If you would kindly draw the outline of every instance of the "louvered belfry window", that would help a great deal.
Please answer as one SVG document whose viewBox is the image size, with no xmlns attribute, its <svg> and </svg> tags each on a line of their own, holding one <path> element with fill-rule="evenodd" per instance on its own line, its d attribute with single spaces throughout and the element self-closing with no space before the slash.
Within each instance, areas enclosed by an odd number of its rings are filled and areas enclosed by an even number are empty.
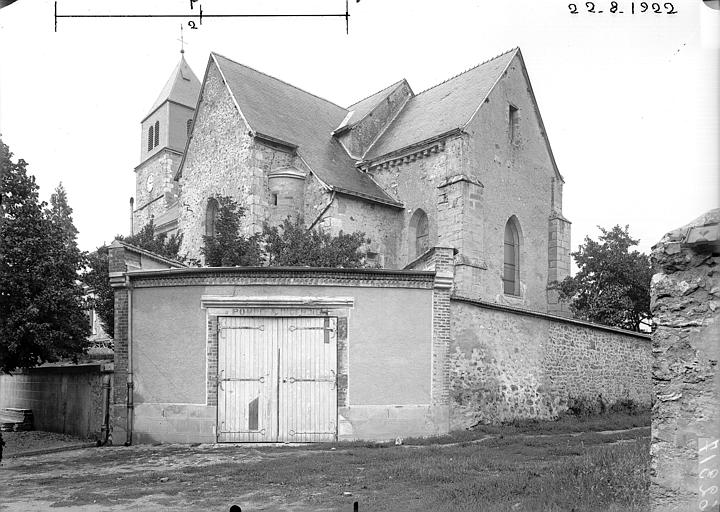
<svg viewBox="0 0 720 512">
<path fill-rule="evenodd" d="M 160 125 L 159 121 L 155 121 L 154 141 L 154 147 L 157 147 L 159 144 L 159 137 Z"/>
<path fill-rule="evenodd" d="M 153 149 L 154 139 L 154 129 L 152 125 L 149 127 L 148 134 L 148 141 L 147 150 L 150 151 Z"/>
</svg>

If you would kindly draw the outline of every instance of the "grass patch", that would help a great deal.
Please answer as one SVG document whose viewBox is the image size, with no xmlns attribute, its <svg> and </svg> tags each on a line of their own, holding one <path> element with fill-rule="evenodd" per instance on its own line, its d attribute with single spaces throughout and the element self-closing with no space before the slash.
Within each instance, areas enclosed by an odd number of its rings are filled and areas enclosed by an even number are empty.
<svg viewBox="0 0 720 512">
<path fill-rule="evenodd" d="M 197 447 L 166 446 L 96 449 L 92 456 L 69 453 L 50 462 L 21 464 L 0 471 L 0 487 L 7 481 L 6 498 L 26 499 L 41 490 L 54 497 L 56 505 L 112 504 L 129 507 L 157 504 L 156 509 L 172 510 L 173 498 L 180 508 L 226 510 L 231 503 L 258 510 L 282 510 L 281 504 L 300 503 L 305 507 L 293 510 L 350 510 L 355 499 L 360 502 L 360 510 L 377 512 L 429 510 L 438 511 L 551 511 L 580 510 L 592 512 L 648 511 L 648 489 L 649 439 L 645 429 L 610 434 L 562 432 L 549 435 L 497 435 L 481 443 L 468 443 L 473 432 L 454 433 L 446 438 L 464 444 L 445 446 L 399 446 L 362 443 L 338 445 L 335 450 L 302 448 Z M 73 467 L 72 473 L 59 469 Z"/>
</svg>

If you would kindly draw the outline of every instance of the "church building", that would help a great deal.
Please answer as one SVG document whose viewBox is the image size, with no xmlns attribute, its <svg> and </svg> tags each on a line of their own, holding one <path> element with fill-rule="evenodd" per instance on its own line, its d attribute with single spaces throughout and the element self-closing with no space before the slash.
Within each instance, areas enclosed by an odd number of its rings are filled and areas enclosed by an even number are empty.
<svg viewBox="0 0 720 512">
<path fill-rule="evenodd" d="M 201 260 L 202 236 L 214 232 L 218 196 L 230 196 L 246 209 L 243 228 L 248 233 L 260 231 L 265 222 L 275 226 L 288 217 L 301 216 L 308 228 L 323 228 L 333 233 L 361 231 L 372 241 L 365 248 L 368 260 L 386 269 L 423 268 L 423 255 L 436 246 L 455 250 L 453 295 L 509 305 L 546 313 L 565 314 L 547 283 L 569 276 L 570 223 L 562 214 L 563 179 L 557 168 L 520 49 L 515 48 L 417 94 L 404 79 L 349 106 L 341 106 L 216 53 L 211 54 L 201 83 L 182 57 L 142 123 L 141 162 L 137 167 L 133 227 L 136 232 L 152 218 L 158 232 L 182 232 L 184 253 Z"/>
<path fill-rule="evenodd" d="M 203 235 L 214 235 L 220 196 L 231 197 L 245 208 L 242 228 L 247 235 L 290 218 L 301 218 L 308 229 L 364 233 L 371 240 L 363 249 L 370 265 L 361 269 L 255 267 L 191 268 L 118 240 L 109 247 L 109 276 L 115 292 L 115 347 L 112 422 L 113 442 L 309 442 L 439 435 L 483 423 L 555 418 L 576 400 L 651 403 L 651 349 L 647 336 L 570 318 L 547 284 L 569 275 L 570 222 L 562 215 L 563 178 L 558 171 L 520 49 L 513 49 L 417 94 L 402 79 L 346 108 L 212 52 L 201 82 L 182 57 L 142 123 L 141 164 L 136 168 L 135 232 L 152 220 L 160 232 L 183 234 L 182 252 L 200 260 Z"/>
</svg>

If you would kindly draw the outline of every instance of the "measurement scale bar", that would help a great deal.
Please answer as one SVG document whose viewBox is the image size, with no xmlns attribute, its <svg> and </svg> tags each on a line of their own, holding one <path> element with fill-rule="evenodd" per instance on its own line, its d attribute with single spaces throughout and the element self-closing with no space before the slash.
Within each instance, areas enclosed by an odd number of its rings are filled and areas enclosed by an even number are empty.
<svg viewBox="0 0 720 512">
<path fill-rule="evenodd" d="M 98 19 L 105 18 L 174 18 L 197 19 L 202 23 L 203 18 L 317 18 L 326 17 L 345 18 L 346 24 L 346 33 L 349 33 L 349 17 L 348 2 L 346 1 L 346 13 L 304 14 L 291 14 L 287 13 L 273 14 L 264 13 L 256 14 L 209 14 L 204 12 L 201 5 L 198 14 L 191 13 L 185 14 L 59 14 L 57 11 L 57 0 L 54 5 L 55 32 L 57 32 L 57 20 L 60 18 L 94 18 Z"/>
</svg>

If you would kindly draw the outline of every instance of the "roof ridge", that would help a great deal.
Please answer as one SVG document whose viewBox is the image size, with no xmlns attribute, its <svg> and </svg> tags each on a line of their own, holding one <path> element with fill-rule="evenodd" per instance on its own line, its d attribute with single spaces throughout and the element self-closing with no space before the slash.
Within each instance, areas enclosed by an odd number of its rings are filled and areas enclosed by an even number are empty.
<svg viewBox="0 0 720 512">
<path fill-rule="evenodd" d="M 345 109 L 349 111 L 351 107 L 356 105 L 383 91 L 388 89 L 404 81 L 408 81 L 404 78 L 401 78 L 401 79 L 387 86 L 372 93 L 361 99 L 356 101 Z"/>
<path fill-rule="evenodd" d="M 321 100 L 334 106 L 342 110 L 347 112 L 347 109 L 325 98 L 319 96 L 306 90 L 273 76 L 258 70 L 252 67 L 238 62 L 223 55 L 213 51 L 211 51 L 211 55 L 215 55 L 231 62 L 235 64 L 246 68 L 272 79 L 282 83 L 297 90 Z"/>
<path fill-rule="evenodd" d="M 452 76 L 443 81 L 432 86 L 420 92 L 415 95 L 416 97 L 435 88 L 448 82 L 458 77 L 490 62 L 510 53 L 514 51 L 519 51 L 520 48 L 517 46 L 509 50 L 499 54 L 476 65 Z"/>
</svg>

